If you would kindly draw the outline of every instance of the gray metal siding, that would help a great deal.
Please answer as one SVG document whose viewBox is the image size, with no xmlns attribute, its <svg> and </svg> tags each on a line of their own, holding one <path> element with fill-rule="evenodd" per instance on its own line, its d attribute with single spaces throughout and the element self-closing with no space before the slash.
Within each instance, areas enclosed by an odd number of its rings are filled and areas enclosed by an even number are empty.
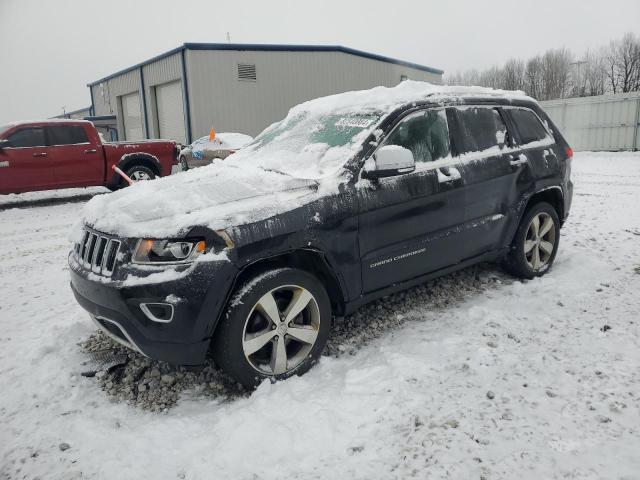
<svg viewBox="0 0 640 480">
<path fill-rule="evenodd" d="M 617 94 L 539 102 L 561 131 L 569 143 L 575 151 L 583 151 L 587 150 L 598 151 L 632 150 L 640 148 L 640 129 L 638 124 L 640 120 L 640 92 Z"/>
<path fill-rule="evenodd" d="M 156 86 L 182 79 L 180 52 L 142 67 L 146 91 L 145 90 L 146 97 L 147 111 L 149 127 L 148 138 L 159 138 L 159 132 L 157 110 L 157 103 L 155 93 Z"/>
<path fill-rule="evenodd" d="M 113 114 L 117 115 L 118 129 L 121 138 L 124 138 L 123 132 L 122 111 L 120 97 L 127 94 L 140 91 L 140 81 L 139 72 L 135 70 L 102 82 L 93 86 L 93 98 L 95 110 L 95 115 L 109 115 Z"/>
<path fill-rule="evenodd" d="M 283 118 L 292 106 L 313 98 L 351 90 L 365 89 L 380 85 L 395 86 L 400 82 L 402 74 L 411 79 L 441 83 L 441 75 L 403 66 L 338 52 L 223 51 L 211 51 L 189 50 L 187 54 L 187 76 L 189 87 L 192 131 L 194 139 L 206 134 L 212 127 L 219 131 L 234 131 L 255 135 L 270 124 Z M 257 81 L 237 80 L 237 63 L 256 64 Z"/>
</svg>

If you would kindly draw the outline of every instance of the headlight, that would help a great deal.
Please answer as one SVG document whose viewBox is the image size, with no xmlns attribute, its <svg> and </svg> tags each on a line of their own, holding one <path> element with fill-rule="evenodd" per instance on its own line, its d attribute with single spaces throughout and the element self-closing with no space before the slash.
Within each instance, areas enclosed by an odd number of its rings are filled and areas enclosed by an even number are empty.
<svg viewBox="0 0 640 480">
<path fill-rule="evenodd" d="M 177 241 L 167 240 L 161 240 L 141 239 L 138 242 L 133 255 L 132 262 L 142 264 L 175 263 L 186 263 L 192 261 L 206 251 L 206 244 L 204 240 L 181 240 Z"/>
</svg>

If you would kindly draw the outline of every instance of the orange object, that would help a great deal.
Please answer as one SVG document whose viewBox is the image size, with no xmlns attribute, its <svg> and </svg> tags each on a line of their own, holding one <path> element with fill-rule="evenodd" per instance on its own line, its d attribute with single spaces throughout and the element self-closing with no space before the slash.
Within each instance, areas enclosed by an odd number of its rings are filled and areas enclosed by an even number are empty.
<svg viewBox="0 0 640 480">
<path fill-rule="evenodd" d="M 205 251 L 206 245 L 205 241 L 200 241 L 196 244 L 195 248 L 197 252 L 201 253 Z"/>
<path fill-rule="evenodd" d="M 209 140 L 212 141 L 215 139 L 216 135 L 216 133 L 214 129 L 212 127 L 209 134 Z"/>
<path fill-rule="evenodd" d="M 119 168 L 115 165 L 112 165 L 112 170 L 113 170 L 125 179 L 125 181 L 127 181 L 129 185 L 133 185 L 135 182 Z"/>
</svg>

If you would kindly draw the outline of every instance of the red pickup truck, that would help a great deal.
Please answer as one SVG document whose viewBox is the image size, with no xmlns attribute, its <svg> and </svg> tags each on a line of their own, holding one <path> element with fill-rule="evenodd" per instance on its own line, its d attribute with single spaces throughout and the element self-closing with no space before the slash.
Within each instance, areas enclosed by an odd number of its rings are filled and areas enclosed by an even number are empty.
<svg viewBox="0 0 640 480">
<path fill-rule="evenodd" d="M 0 194 L 73 187 L 104 186 L 114 190 L 127 185 L 111 168 L 116 165 L 134 180 L 144 180 L 169 175 L 180 169 L 177 159 L 179 149 L 175 142 L 163 140 L 148 140 L 136 142 L 103 143 L 92 122 L 77 120 L 49 120 L 38 122 L 20 122 L 0 127 Z"/>
</svg>

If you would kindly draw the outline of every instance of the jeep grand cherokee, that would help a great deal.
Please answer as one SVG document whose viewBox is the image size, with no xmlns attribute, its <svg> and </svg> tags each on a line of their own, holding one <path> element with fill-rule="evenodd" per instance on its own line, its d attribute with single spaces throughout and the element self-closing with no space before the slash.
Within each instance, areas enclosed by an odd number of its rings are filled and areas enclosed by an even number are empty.
<svg viewBox="0 0 640 480">
<path fill-rule="evenodd" d="M 144 355 L 176 364 L 200 365 L 210 353 L 217 364 L 243 384 L 253 386 L 265 378 L 280 379 L 306 372 L 322 353 L 334 317 L 346 315 L 367 302 L 478 262 L 501 260 L 509 272 L 528 279 L 548 272 L 557 253 L 561 226 L 569 211 L 572 195 L 570 176 L 571 149 L 537 102 L 521 94 L 473 87 L 441 87 L 407 80 L 396 87 L 344 93 L 307 102 L 293 108 L 285 119 L 269 127 L 244 149 L 223 162 L 95 198 L 88 203 L 70 256 L 71 286 L 79 303 L 107 335 Z"/>
</svg>

